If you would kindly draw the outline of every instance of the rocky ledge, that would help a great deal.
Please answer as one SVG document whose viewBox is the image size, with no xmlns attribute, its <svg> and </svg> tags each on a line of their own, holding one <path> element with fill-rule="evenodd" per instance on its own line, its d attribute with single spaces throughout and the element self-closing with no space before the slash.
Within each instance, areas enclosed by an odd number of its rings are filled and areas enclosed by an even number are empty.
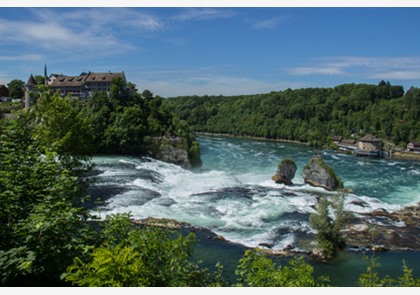
<svg viewBox="0 0 420 295">
<path fill-rule="evenodd" d="M 347 247 L 357 249 L 365 249 L 378 251 L 395 250 L 420 250 L 420 202 L 417 205 L 406 207 L 398 211 L 391 212 L 381 209 L 368 213 L 359 214 L 353 217 L 349 222 L 349 226 L 342 232 L 346 240 Z"/>
<path fill-rule="evenodd" d="M 420 251 L 420 201 L 417 205 L 404 208 L 398 211 L 393 212 L 389 212 L 383 209 L 372 211 L 374 212 L 360 214 L 354 216 L 349 220 L 348 225 L 342 232 L 345 239 L 348 250 L 368 250 L 373 251 L 404 250 L 402 251 L 413 250 Z M 170 219 L 148 218 L 134 221 L 137 224 L 145 226 L 156 226 L 171 229 L 185 230 L 199 233 L 202 238 L 214 240 L 224 243 L 231 243 L 207 228 L 193 226 L 190 224 Z M 262 243 L 258 246 L 261 250 L 269 254 L 283 256 L 292 256 L 298 254 L 312 254 L 316 249 L 315 242 L 316 238 L 315 234 L 303 233 L 297 237 L 296 245 L 289 245 L 284 249 L 271 249 L 271 245 Z"/>
</svg>

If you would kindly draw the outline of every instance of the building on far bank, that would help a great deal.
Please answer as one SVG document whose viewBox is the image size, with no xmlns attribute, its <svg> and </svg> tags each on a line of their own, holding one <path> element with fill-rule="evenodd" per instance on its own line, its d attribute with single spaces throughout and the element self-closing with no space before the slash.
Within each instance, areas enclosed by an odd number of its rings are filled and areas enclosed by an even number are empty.
<svg viewBox="0 0 420 295">
<path fill-rule="evenodd" d="M 357 149 L 356 140 L 352 139 L 342 139 L 338 145 L 339 149 L 339 151 L 346 152 L 352 152 L 352 153 Z"/>
<path fill-rule="evenodd" d="M 420 154 L 420 142 L 411 142 L 407 144 L 407 150 L 411 152 L 419 152 Z"/>
<path fill-rule="evenodd" d="M 90 72 L 87 73 L 83 72 L 77 76 L 69 76 L 61 74 L 52 74 L 48 77 L 46 66 L 45 67 L 44 77 L 45 79 L 45 85 L 50 87 L 53 92 L 59 91 L 61 97 L 68 96 L 80 99 L 87 99 L 93 96 L 93 93 L 99 91 L 105 91 L 109 93 L 112 80 L 115 78 L 121 78 L 127 86 L 127 82 L 124 71 L 120 72 L 98 72 L 100 73 Z M 29 107 L 34 103 L 33 94 L 31 98 L 31 92 L 36 91 L 35 87 L 37 84 L 32 74 L 31 74 L 25 86 L 25 107 Z"/>
<path fill-rule="evenodd" d="M 382 141 L 371 134 L 369 134 L 359 139 L 355 153 L 356 155 L 361 156 L 365 156 L 380 157 L 382 154 Z"/>
</svg>

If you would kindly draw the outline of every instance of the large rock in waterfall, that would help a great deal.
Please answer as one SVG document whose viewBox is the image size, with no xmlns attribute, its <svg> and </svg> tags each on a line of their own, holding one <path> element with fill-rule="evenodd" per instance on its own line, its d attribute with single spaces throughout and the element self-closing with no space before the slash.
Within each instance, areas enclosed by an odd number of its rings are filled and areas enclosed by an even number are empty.
<svg viewBox="0 0 420 295">
<path fill-rule="evenodd" d="M 331 191 L 343 188 L 343 182 L 338 178 L 333 169 L 329 166 L 319 157 L 313 157 L 304 168 L 302 172 L 302 176 L 304 177 L 304 182 L 309 184 L 312 186 L 325 188 L 327 190 Z"/>
<path fill-rule="evenodd" d="M 155 137 L 154 142 L 156 151 L 154 156 L 158 159 L 166 162 L 175 164 L 183 167 L 188 169 L 192 167 L 189 157 L 187 147 L 186 149 L 187 144 L 179 137 L 164 136 L 162 137 Z"/>
<path fill-rule="evenodd" d="M 279 163 L 278 168 L 275 175 L 272 178 L 276 183 L 290 185 L 292 184 L 292 180 L 295 175 L 295 173 L 297 169 L 297 167 L 294 161 L 290 159 L 286 158 L 287 159 L 284 159 Z"/>
</svg>

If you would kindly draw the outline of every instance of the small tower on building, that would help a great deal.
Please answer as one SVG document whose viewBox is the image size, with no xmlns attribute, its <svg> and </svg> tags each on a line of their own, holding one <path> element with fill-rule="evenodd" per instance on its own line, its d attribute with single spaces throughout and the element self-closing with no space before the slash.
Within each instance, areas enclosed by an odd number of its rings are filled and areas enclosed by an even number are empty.
<svg viewBox="0 0 420 295">
<path fill-rule="evenodd" d="M 31 74 L 26 84 L 25 85 L 25 108 L 27 108 L 31 107 L 34 103 L 34 99 L 32 95 L 31 94 L 35 89 L 35 87 L 37 84 L 32 74 Z"/>
</svg>

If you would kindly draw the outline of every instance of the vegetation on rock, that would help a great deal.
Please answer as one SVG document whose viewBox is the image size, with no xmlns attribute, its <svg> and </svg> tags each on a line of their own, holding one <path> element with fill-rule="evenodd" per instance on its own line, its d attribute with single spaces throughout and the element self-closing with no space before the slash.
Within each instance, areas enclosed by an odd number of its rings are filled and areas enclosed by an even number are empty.
<svg viewBox="0 0 420 295">
<path fill-rule="evenodd" d="M 309 218 L 310 226 L 317 231 L 317 249 L 314 254 L 319 258 L 324 259 L 332 259 L 335 255 L 338 249 L 341 249 L 345 247 L 345 241 L 340 232 L 344 225 L 348 216 L 344 209 L 344 194 L 337 194 L 330 202 L 326 197 L 322 197 L 319 202 L 316 209 L 316 213 L 311 214 Z M 332 218 L 329 216 L 332 215 Z"/>
<path fill-rule="evenodd" d="M 295 163 L 292 159 L 288 158 L 284 158 L 278 165 L 278 167 L 276 173 L 272 178 L 276 183 L 283 183 L 287 185 L 291 185 L 292 184 L 292 180 L 295 174 L 297 167 Z"/>
<path fill-rule="evenodd" d="M 184 160 L 186 166 L 196 167 L 201 165 L 199 145 L 188 125 L 185 121 L 179 119 L 163 102 L 163 98 L 153 95 L 150 91 L 146 90 L 141 93 L 135 93 L 131 94 L 127 92 L 121 80 L 115 79 L 111 84 L 111 90 L 109 95 L 105 92 L 96 92 L 86 105 L 87 116 L 92 119 L 92 125 L 95 135 L 94 142 L 99 153 L 114 154 L 126 154 L 166 158 L 161 153 L 175 141 L 161 140 L 173 137 L 177 143 L 175 147 L 186 151 L 187 156 Z"/>
<path fill-rule="evenodd" d="M 328 190 L 335 190 L 344 188 L 343 182 L 336 174 L 333 168 L 326 164 L 322 158 L 318 157 L 312 157 L 308 163 L 304 168 L 302 172 L 302 175 L 304 178 L 305 183 L 309 183 L 310 185 L 323 187 Z"/>
</svg>

